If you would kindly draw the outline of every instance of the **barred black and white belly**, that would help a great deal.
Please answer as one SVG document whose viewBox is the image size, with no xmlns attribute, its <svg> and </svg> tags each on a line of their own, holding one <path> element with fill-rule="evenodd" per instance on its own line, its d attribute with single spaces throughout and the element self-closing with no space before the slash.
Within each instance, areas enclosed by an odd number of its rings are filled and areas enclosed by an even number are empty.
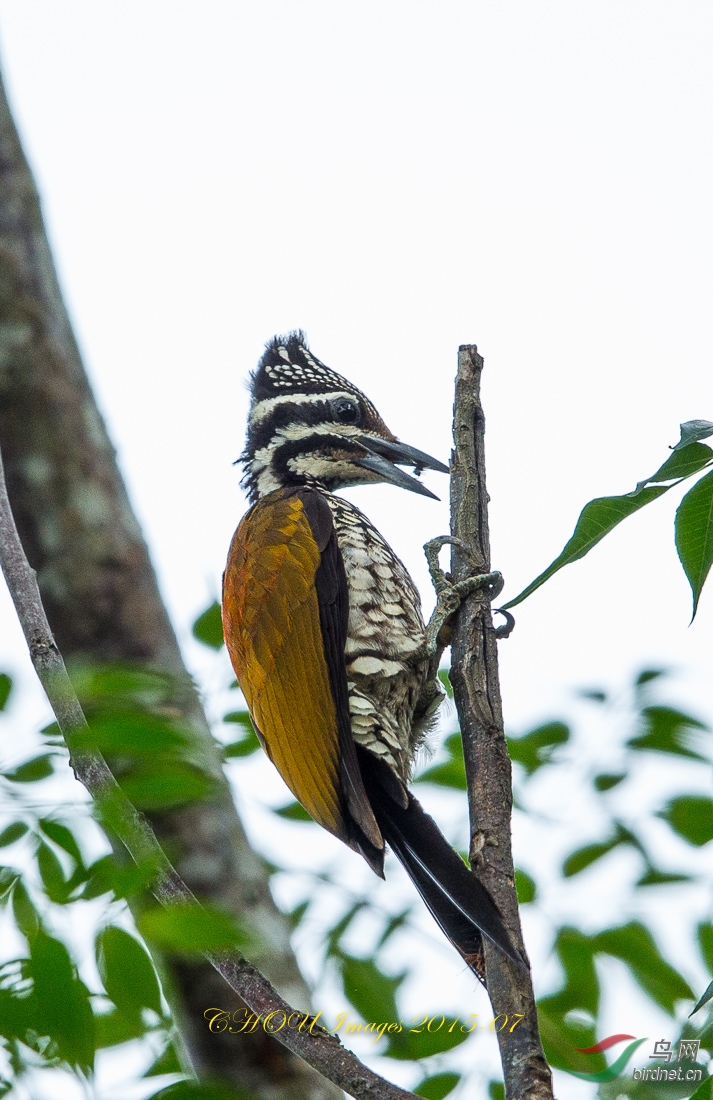
<svg viewBox="0 0 713 1100">
<path fill-rule="evenodd" d="M 428 682 L 428 659 L 416 655 L 423 650 L 426 639 L 419 595 L 404 565 L 368 519 L 352 503 L 325 492 L 332 514 L 349 586 L 349 618 L 346 658 L 352 730 L 355 741 L 385 759 L 405 782 L 409 780 L 415 753 L 425 735 L 432 716 L 442 697 L 437 685 Z"/>
</svg>

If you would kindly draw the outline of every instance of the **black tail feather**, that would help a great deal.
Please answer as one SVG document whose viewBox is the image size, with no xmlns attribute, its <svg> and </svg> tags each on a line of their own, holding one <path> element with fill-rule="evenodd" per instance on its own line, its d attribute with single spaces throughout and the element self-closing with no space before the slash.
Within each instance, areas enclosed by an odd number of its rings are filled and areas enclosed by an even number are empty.
<svg viewBox="0 0 713 1100">
<path fill-rule="evenodd" d="M 358 750 L 366 789 L 377 821 L 385 839 L 404 867 L 441 929 L 482 982 L 484 978 L 482 933 L 519 966 L 525 966 L 525 962 L 509 936 L 499 911 L 487 890 L 467 868 L 460 857 L 447 842 L 436 824 L 409 791 L 406 807 L 393 800 L 380 778 L 380 771 L 388 766 L 366 750 Z"/>
</svg>

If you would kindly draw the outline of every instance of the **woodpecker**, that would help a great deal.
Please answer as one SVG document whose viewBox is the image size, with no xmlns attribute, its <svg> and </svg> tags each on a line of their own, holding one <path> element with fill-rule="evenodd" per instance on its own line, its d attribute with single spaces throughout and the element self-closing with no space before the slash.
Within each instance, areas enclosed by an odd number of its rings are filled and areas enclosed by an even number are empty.
<svg viewBox="0 0 713 1100">
<path fill-rule="evenodd" d="M 251 379 L 251 399 L 246 444 L 240 460 L 251 506 L 233 537 L 223 581 L 223 625 L 228 651 L 260 742 L 292 792 L 315 821 L 363 856 L 375 873 L 382 877 L 386 843 L 399 859 L 442 930 L 480 980 L 484 980 L 482 934 L 487 936 L 509 957 L 522 966 L 495 903 L 408 789 L 415 757 L 432 723 L 443 693 L 430 665 L 419 595 L 404 565 L 367 517 L 334 491 L 349 486 L 386 482 L 429 497 L 435 495 L 398 465 L 449 473 L 446 465 L 395 438 L 365 394 L 314 357 L 301 330 L 271 339 Z"/>
</svg>

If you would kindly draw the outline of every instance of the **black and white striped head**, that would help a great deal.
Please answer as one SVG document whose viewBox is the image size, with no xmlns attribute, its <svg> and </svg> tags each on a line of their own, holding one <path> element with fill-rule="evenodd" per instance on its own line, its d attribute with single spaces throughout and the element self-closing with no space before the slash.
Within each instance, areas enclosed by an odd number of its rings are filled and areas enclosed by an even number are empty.
<svg viewBox="0 0 713 1100">
<path fill-rule="evenodd" d="M 435 496 L 418 480 L 399 469 L 398 465 L 413 466 L 416 473 L 425 467 L 448 473 L 448 467 L 422 452 L 399 442 L 383 421 L 371 401 L 358 389 L 311 354 L 304 333 L 297 331 L 284 337 L 273 337 L 251 378 L 251 405 L 245 449 L 240 460 L 244 469 L 243 483 L 252 502 L 276 489 L 305 484 L 319 485 L 329 491 L 358 484 L 389 482 L 427 496 Z"/>
</svg>

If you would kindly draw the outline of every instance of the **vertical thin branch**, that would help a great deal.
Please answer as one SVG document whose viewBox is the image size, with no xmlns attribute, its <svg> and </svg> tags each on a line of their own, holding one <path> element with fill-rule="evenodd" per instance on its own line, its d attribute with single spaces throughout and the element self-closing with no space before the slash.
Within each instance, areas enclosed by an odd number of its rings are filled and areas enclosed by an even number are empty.
<svg viewBox="0 0 713 1100">
<path fill-rule="evenodd" d="M 471 820 L 470 860 L 497 903 L 514 942 L 523 947 L 514 877 L 510 825 L 512 805 L 511 768 L 504 735 L 498 668 L 497 640 L 489 604 L 481 592 L 468 597 L 456 618 L 452 638 L 451 679 L 462 732 Z M 453 426 L 455 448 L 451 462 L 451 534 L 464 542 L 474 553 L 471 561 L 455 546 L 452 553 L 452 575 L 457 582 L 474 572 L 485 573 L 491 569 L 488 518 L 488 498 L 485 481 L 484 417 L 480 399 L 480 380 L 484 361 L 473 344 L 459 347 Z M 552 1100 L 551 1073 L 544 1057 L 538 1031 L 536 1007 L 530 977 L 526 976 L 485 941 L 485 952 L 488 989 L 495 1016 L 506 1014 L 510 1021 L 498 1034 L 507 1100 Z M 523 1014 L 514 1031 L 510 1030 L 516 1014 Z"/>
</svg>

